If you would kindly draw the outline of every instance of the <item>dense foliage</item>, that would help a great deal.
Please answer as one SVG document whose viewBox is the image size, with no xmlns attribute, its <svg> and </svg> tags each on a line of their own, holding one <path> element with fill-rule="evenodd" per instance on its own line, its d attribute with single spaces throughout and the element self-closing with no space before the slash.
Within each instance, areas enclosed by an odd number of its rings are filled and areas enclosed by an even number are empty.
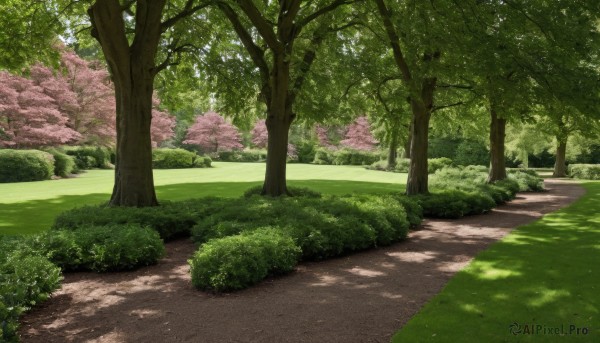
<svg viewBox="0 0 600 343">
<path fill-rule="evenodd" d="M 596 164 L 571 164 L 568 168 L 570 176 L 577 179 L 594 180 L 600 180 L 600 165 Z"/>
<path fill-rule="evenodd" d="M 210 157 L 204 156 L 200 156 L 194 152 L 189 151 L 182 149 L 177 149 L 164 148 L 160 149 L 154 149 L 152 153 L 153 155 L 153 168 L 158 169 L 169 169 L 192 168 L 200 168 L 211 167 L 212 161 Z"/>
<path fill-rule="evenodd" d="M 22 150 L 2 149 L 0 152 L 0 183 L 11 182 L 38 181 L 50 179 L 54 173 L 54 158 L 51 154 L 36 150 Z"/>
</svg>

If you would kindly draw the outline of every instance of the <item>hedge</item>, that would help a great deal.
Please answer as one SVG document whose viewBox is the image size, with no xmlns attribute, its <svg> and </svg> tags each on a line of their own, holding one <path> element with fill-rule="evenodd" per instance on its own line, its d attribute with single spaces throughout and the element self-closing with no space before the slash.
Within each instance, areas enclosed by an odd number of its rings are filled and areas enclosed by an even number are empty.
<svg viewBox="0 0 600 343">
<path fill-rule="evenodd" d="M 159 148 L 161 149 L 154 149 L 152 153 L 153 167 L 155 169 L 171 169 L 194 168 L 202 168 L 211 167 L 212 160 L 208 157 L 200 156 L 193 152 L 182 149 Z"/>
<path fill-rule="evenodd" d="M 572 178 L 590 180 L 600 180 L 600 164 L 572 164 L 568 166 L 568 173 Z"/>
<path fill-rule="evenodd" d="M 318 148 L 315 152 L 315 156 L 312 163 L 322 165 L 364 165 L 366 166 L 371 165 L 385 157 L 381 152 L 377 152 L 363 151 L 348 149 L 332 150 L 324 148 Z"/>
<path fill-rule="evenodd" d="M 37 150 L 22 150 L 4 149 L 0 151 L 0 183 L 38 181 L 50 179 L 54 174 L 54 157 L 49 153 Z"/>
<path fill-rule="evenodd" d="M 104 147 L 82 146 L 76 146 L 74 147 L 64 147 L 65 152 L 66 154 L 74 157 L 77 170 L 86 170 L 96 168 L 105 169 L 109 169 L 113 167 L 111 163 L 111 149 Z"/>
<path fill-rule="evenodd" d="M 54 175 L 61 177 L 68 177 L 74 172 L 75 168 L 75 158 L 62 152 L 57 149 L 49 149 L 45 151 L 52 155 L 54 159 Z"/>
</svg>

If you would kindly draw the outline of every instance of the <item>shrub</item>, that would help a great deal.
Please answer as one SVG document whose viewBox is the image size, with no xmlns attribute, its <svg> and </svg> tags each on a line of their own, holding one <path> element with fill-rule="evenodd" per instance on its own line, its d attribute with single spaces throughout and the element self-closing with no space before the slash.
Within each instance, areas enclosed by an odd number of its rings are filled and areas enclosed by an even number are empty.
<svg viewBox="0 0 600 343">
<path fill-rule="evenodd" d="M 410 159 L 406 159 L 402 158 L 403 159 L 398 159 L 394 168 L 394 172 L 403 173 L 407 173 L 409 172 L 410 164 Z"/>
<path fill-rule="evenodd" d="M 192 152 L 182 149 L 159 148 L 161 149 L 153 149 L 152 154 L 152 163 L 154 169 L 170 169 L 193 168 L 195 165 L 194 161 L 198 158 L 201 158 L 201 164 L 204 164 L 204 159 L 198 156 L 195 152 Z"/>
<path fill-rule="evenodd" d="M 428 159 L 428 173 L 430 174 L 434 173 L 439 170 L 447 167 L 451 167 L 453 163 L 451 159 L 443 157 L 439 158 L 432 158 Z"/>
<path fill-rule="evenodd" d="M 348 149 L 342 149 L 335 152 L 334 155 L 333 164 L 338 165 L 370 165 L 379 160 L 381 156 L 377 153 L 367 151 L 363 151 Z"/>
<path fill-rule="evenodd" d="M 454 190 L 446 190 L 443 191 L 426 195 L 419 195 L 415 197 L 419 202 L 423 209 L 423 212 L 426 217 L 441 218 L 459 218 L 465 215 L 469 212 L 469 205 L 465 200 L 467 196 L 465 192 Z"/>
<path fill-rule="evenodd" d="M 418 227 L 421 223 L 423 219 L 423 209 L 417 200 L 402 194 L 392 194 L 391 197 L 401 205 L 405 209 L 407 219 L 410 225 L 410 227 L 414 228 Z"/>
<path fill-rule="evenodd" d="M 297 197 L 304 197 L 321 198 L 322 194 L 309 188 L 303 187 L 288 186 L 287 188 L 290 196 Z M 248 189 L 244 193 L 244 198 L 249 198 L 253 196 L 260 195 L 262 194 L 263 187 L 262 185 L 258 185 Z"/>
<path fill-rule="evenodd" d="M 48 149 L 47 152 L 53 155 L 54 161 L 54 175 L 61 177 L 67 177 L 73 173 L 75 166 L 75 159 L 71 156 L 64 153 L 56 149 Z"/>
<path fill-rule="evenodd" d="M 28 255 L 18 249 L 21 245 L 17 240 L 0 237 L 0 341 L 5 342 L 18 341 L 16 331 L 18 327 L 18 317 L 32 306 L 46 300 L 54 290 L 59 289 L 61 278 L 60 269 L 42 256 Z"/>
<path fill-rule="evenodd" d="M 103 147 L 83 146 L 77 147 L 64 147 L 66 154 L 74 157 L 76 166 L 78 170 L 85 170 L 95 168 L 108 169 L 112 167 L 110 162 L 111 154 L 111 150 Z"/>
<path fill-rule="evenodd" d="M 291 272 L 297 263 L 300 250 L 289 236 L 283 234 L 272 228 L 262 228 L 253 232 L 212 240 L 204 244 L 200 248 L 189 261 L 191 268 L 192 284 L 197 288 L 206 290 L 227 291 L 242 289 L 257 283 L 270 274 Z"/>
<path fill-rule="evenodd" d="M 99 272 L 127 270 L 156 263 L 164 254 L 164 245 L 157 232 L 151 229 L 132 224 L 98 227 L 81 227 L 74 231 L 70 230 L 51 230 L 30 238 L 27 243 L 27 248 L 40 254 L 65 270 L 90 270 Z"/>
<path fill-rule="evenodd" d="M 116 224 L 136 224 L 149 227 L 157 231 L 164 240 L 182 236 L 189 236 L 191 228 L 204 216 L 222 206 L 225 200 L 217 198 L 208 198 L 173 203 L 164 202 L 158 207 L 139 208 L 100 206 L 85 206 L 64 212 L 56 218 L 52 229 L 63 229 L 74 230 L 80 227 L 95 226 L 102 226 Z"/>
<path fill-rule="evenodd" d="M 54 159 L 52 155 L 48 153 L 36 150 L 20 150 L 4 149 L 0 151 L 0 183 L 17 182 L 34 181 L 49 180 L 54 174 Z"/>
<path fill-rule="evenodd" d="M 298 163 L 311 163 L 314 161 L 316 153 L 316 146 L 314 142 L 312 141 L 301 141 L 297 146 Z"/>
<path fill-rule="evenodd" d="M 263 149 L 246 149 L 244 150 L 239 150 L 227 151 L 219 152 L 218 156 L 218 160 L 226 162 L 262 162 L 266 161 L 267 151 Z"/>
<path fill-rule="evenodd" d="M 369 166 L 365 167 L 370 170 L 387 171 L 390 169 L 388 165 L 388 161 L 386 160 L 381 160 L 375 162 Z M 392 168 L 393 170 L 393 165 Z"/>
<path fill-rule="evenodd" d="M 571 164 L 568 168 L 568 173 L 572 178 L 590 180 L 600 180 L 600 165 L 596 164 Z"/>
<path fill-rule="evenodd" d="M 323 165 L 331 165 L 333 164 L 334 156 L 334 152 L 331 150 L 324 148 L 317 148 L 315 152 L 315 156 L 313 162 L 314 164 Z"/>
<path fill-rule="evenodd" d="M 406 237 L 409 227 L 404 208 L 391 198 L 383 196 L 368 196 L 346 196 L 342 197 L 324 196 L 322 198 L 304 197 L 267 198 L 258 196 L 234 200 L 225 207 L 202 220 L 192 230 L 192 239 L 201 244 L 211 239 L 224 237 L 252 231 L 265 226 L 277 228 L 293 237 L 302 250 L 303 260 L 317 260 L 400 240 Z"/>
<path fill-rule="evenodd" d="M 206 156 L 198 156 L 194 161 L 194 167 L 197 168 L 208 168 L 212 167 L 212 160 L 210 157 Z"/>
</svg>

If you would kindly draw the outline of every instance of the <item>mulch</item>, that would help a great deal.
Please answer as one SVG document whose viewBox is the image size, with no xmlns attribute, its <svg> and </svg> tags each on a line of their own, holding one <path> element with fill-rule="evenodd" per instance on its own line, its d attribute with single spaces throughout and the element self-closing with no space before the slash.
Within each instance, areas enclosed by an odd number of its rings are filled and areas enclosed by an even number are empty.
<svg viewBox="0 0 600 343">
<path fill-rule="evenodd" d="M 474 256 L 518 226 L 531 222 L 545 214 L 566 206 L 584 194 L 585 190 L 575 183 L 564 180 L 546 180 L 547 193 L 520 193 L 517 199 L 486 214 L 455 220 L 426 220 L 420 229 L 412 232 L 407 240 L 391 246 L 316 263 L 303 263 L 291 274 L 269 279 L 249 289 L 233 293 L 213 294 L 195 290 L 191 285 L 187 260 L 196 249 L 188 239 L 167 243 L 167 257 L 155 265 L 130 272 L 101 274 L 89 273 L 66 273 L 62 288 L 53 294 L 50 300 L 23 316 L 20 330 L 21 342 L 308 342 L 388 342 L 395 331 L 401 328 L 422 306 L 442 289 L 453 275 L 468 264 Z"/>
</svg>

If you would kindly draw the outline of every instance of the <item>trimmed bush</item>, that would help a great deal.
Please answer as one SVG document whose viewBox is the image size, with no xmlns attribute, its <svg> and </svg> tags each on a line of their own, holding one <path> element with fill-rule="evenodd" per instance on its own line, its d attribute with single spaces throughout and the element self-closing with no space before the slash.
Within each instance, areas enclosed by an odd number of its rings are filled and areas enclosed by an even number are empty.
<svg viewBox="0 0 600 343">
<path fill-rule="evenodd" d="M 395 171 L 393 172 L 403 173 L 407 173 L 409 172 L 410 164 L 410 159 L 406 159 L 402 158 L 401 159 L 397 159 L 396 165 L 393 170 Z"/>
<path fill-rule="evenodd" d="M 390 170 L 387 160 L 381 160 L 375 162 L 369 166 L 366 167 L 366 169 L 373 170 L 384 171 L 388 171 Z"/>
<path fill-rule="evenodd" d="M 191 228 L 204 216 L 222 207 L 226 200 L 212 197 L 178 202 L 164 202 L 158 207 L 139 208 L 100 206 L 85 206 L 64 212 L 56 218 L 52 229 L 60 229 L 75 230 L 81 227 L 110 225 L 117 224 L 136 224 L 149 227 L 157 231 L 163 239 L 167 240 L 183 236 L 189 236 Z"/>
<path fill-rule="evenodd" d="M 64 147 L 66 154 L 74 157 L 77 170 L 86 170 L 95 168 L 106 169 L 113 168 L 110 162 L 111 154 L 111 150 L 104 147 L 82 146 L 76 147 Z"/>
<path fill-rule="evenodd" d="M 70 176 L 73 173 L 76 166 L 74 157 L 66 154 L 56 149 L 49 149 L 45 151 L 53 155 L 54 161 L 54 175 L 65 178 Z"/>
<path fill-rule="evenodd" d="M 19 240 L 4 237 L 0 237 L 0 341 L 5 342 L 19 341 L 16 333 L 18 326 L 18 319 L 20 315 L 31 307 L 46 300 L 54 290 L 58 289 L 62 279 L 59 268 L 42 256 L 28 255 L 17 249 L 21 244 Z"/>
<path fill-rule="evenodd" d="M 468 166 L 471 165 L 481 165 L 485 166 L 489 164 L 489 152 L 486 146 L 482 143 L 477 141 L 469 140 L 462 140 L 458 145 L 453 160 L 456 165 Z"/>
<path fill-rule="evenodd" d="M 370 165 L 379 160 L 380 160 L 380 154 L 375 152 L 363 151 L 347 149 L 342 149 L 334 152 L 333 164 L 338 165 Z"/>
<path fill-rule="evenodd" d="M 155 264 L 164 254 L 164 245 L 158 233 L 152 229 L 132 224 L 98 227 L 80 227 L 76 231 L 68 230 L 51 230 L 28 239 L 25 245 L 28 249 L 43 256 L 63 269 L 68 271 L 89 270 L 99 272 L 129 270 L 148 265 Z"/>
<path fill-rule="evenodd" d="M 195 162 L 197 158 L 201 159 L 198 165 L 204 165 L 204 159 L 198 156 L 195 152 L 192 152 L 182 149 L 159 148 L 161 149 L 153 149 L 152 154 L 152 163 L 154 169 L 172 169 L 191 168 L 195 167 Z"/>
<path fill-rule="evenodd" d="M 206 156 L 197 156 L 195 160 L 194 161 L 194 168 L 208 168 L 212 167 L 212 160 L 210 157 Z"/>
<path fill-rule="evenodd" d="M 334 156 L 334 151 L 324 148 L 317 148 L 315 152 L 315 156 L 313 162 L 312 161 L 313 164 L 324 165 L 332 165 L 335 157 Z"/>
<path fill-rule="evenodd" d="M 406 216 L 411 228 L 415 228 L 420 226 L 424 216 L 422 207 L 417 200 L 411 197 L 401 194 L 394 194 L 389 195 L 402 206 L 406 212 Z"/>
<path fill-rule="evenodd" d="M 204 244 L 200 248 L 189 261 L 191 268 L 192 284 L 197 288 L 205 290 L 228 291 L 243 289 L 259 282 L 270 274 L 282 274 L 292 271 L 297 263 L 300 250 L 290 237 L 272 228 L 261 228 L 253 232 L 212 240 Z"/>
<path fill-rule="evenodd" d="M 311 141 L 306 141 L 304 140 L 297 144 L 297 148 L 298 162 L 301 163 L 311 163 L 314 161 L 316 153 L 316 146 L 315 142 Z"/>
<path fill-rule="evenodd" d="M 38 181 L 50 179 L 54 173 L 54 159 L 51 154 L 37 150 L 24 150 L 2 149 L 0 152 L 0 183 Z"/>
<path fill-rule="evenodd" d="M 406 213 L 402 205 L 389 196 L 345 196 L 341 197 L 325 196 L 321 198 L 301 197 L 268 198 L 257 196 L 234 200 L 225 207 L 202 220 L 192 230 L 192 239 L 201 244 L 211 239 L 224 237 L 252 231 L 267 226 L 276 228 L 290 235 L 302 250 L 302 257 L 306 260 L 318 260 L 397 241 L 406 237 L 409 227 Z"/>
<path fill-rule="evenodd" d="M 224 152 L 219 152 L 218 156 L 218 160 L 225 162 L 266 162 L 267 152 L 265 149 L 246 149 L 244 150 L 237 150 Z"/>
<path fill-rule="evenodd" d="M 568 173 L 572 178 L 588 180 L 600 180 L 600 164 L 572 164 L 568 166 Z"/>
</svg>

